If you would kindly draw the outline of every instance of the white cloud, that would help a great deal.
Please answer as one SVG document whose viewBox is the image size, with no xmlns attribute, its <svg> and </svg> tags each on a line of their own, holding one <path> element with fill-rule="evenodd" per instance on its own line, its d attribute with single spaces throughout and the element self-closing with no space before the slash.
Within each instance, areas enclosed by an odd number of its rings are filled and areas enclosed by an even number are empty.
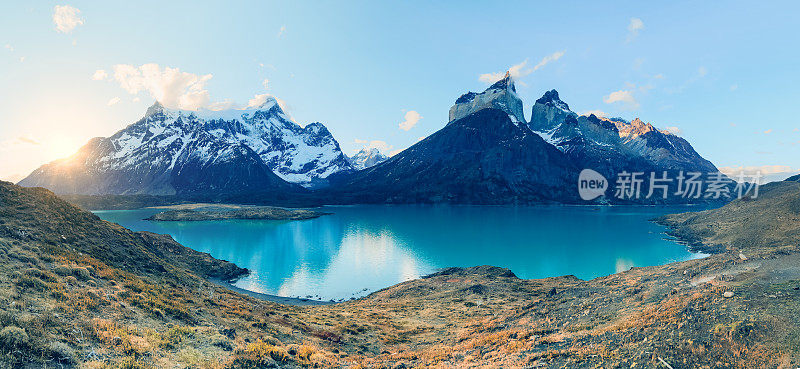
<svg viewBox="0 0 800 369">
<path fill-rule="evenodd" d="M 682 132 L 680 128 L 675 126 L 667 126 L 669 127 L 664 127 L 663 130 L 666 131 L 675 135 L 680 135 Z"/>
<path fill-rule="evenodd" d="M 391 153 L 393 149 L 393 145 L 391 145 L 384 141 L 380 140 L 368 140 L 356 139 L 353 141 L 357 144 L 362 145 L 362 147 L 366 149 L 375 148 L 384 153 Z"/>
<path fill-rule="evenodd" d="M 526 68 L 528 61 L 527 59 L 520 63 L 512 66 L 507 70 L 512 77 L 517 80 L 538 70 L 548 64 L 561 58 L 565 53 L 565 51 L 557 51 L 541 59 L 540 62 L 531 68 Z M 505 76 L 506 71 L 501 72 L 480 74 L 479 81 L 487 83 L 493 83 L 501 79 Z"/>
<path fill-rule="evenodd" d="M 118 97 L 114 97 L 107 102 L 107 106 L 112 106 L 118 103 L 121 99 Z"/>
<path fill-rule="evenodd" d="M 55 5 L 52 19 L 56 27 L 57 31 L 64 33 L 69 33 L 79 25 L 83 25 L 84 21 L 79 15 L 81 11 L 76 8 L 67 5 Z"/>
<path fill-rule="evenodd" d="M 282 26 L 281 26 L 279 31 L 278 33 L 278 37 L 282 37 L 286 30 L 286 26 L 284 25 Z"/>
<path fill-rule="evenodd" d="M 638 36 L 639 32 L 645 28 L 643 21 L 639 18 L 631 18 L 629 24 L 627 28 L 629 32 L 628 35 L 627 42 L 631 41 Z"/>
<path fill-rule="evenodd" d="M 738 88 L 738 84 L 735 84 L 731 85 L 729 89 L 731 90 L 729 91 L 736 91 Z"/>
<path fill-rule="evenodd" d="M 263 86 L 265 90 L 269 89 L 269 80 L 265 78 L 262 83 Z"/>
<path fill-rule="evenodd" d="M 248 101 L 247 108 L 256 108 L 262 106 L 267 100 L 270 96 L 269 94 L 258 94 Z"/>
<path fill-rule="evenodd" d="M 621 102 L 625 104 L 627 108 L 631 109 L 635 109 L 639 107 L 639 102 L 635 98 L 631 90 L 619 90 L 611 93 L 603 98 L 603 101 L 608 104 L 616 103 L 617 102 Z"/>
<path fill-rule="evenodd" d="M 206 89 L 206 84 L 213 76 L 212 74 L 198 75 L 181 71 L 177 68 L 166 67 L 162 69 L 159 65 L 150 63 L 137 67 L 132 65 L 120 64 L 113 66 L 114 78 L 122 88 L 133 94 L 145 91 L 153 98 L 160 102 L 166 107 L 193 110 L 208 107 L 210 103 L 209 93 Z"/>
<path fill-rule="evenodd" d="M 419 113 L 413 110 L 406 112 L 404 118 L 406 119 L 398 124 L 399 128 L 405 131 L 408 131 L 415 126 L 422 117 Z"/>
<path fill-rule="evenodd" d="M 664 74 L 659 73 L 659 74 L 654 75 L 653 78 L 656 79 L 663 79 L 665 78 Z"/>
<path fill-rule="evenodd" d="M 20 58 L 19 56 L 19 60 L 20 62 L 24 62 L 25 60 L 25 56 L 21 56 Z"/>
<path fill-rule="evenodd" d="M 701 78 L 706 76 L 708 72 L 707 68 L 703 66 L 699 66 L 701 67 L 698 67 L 697 75 Z"/>
<path fill-rule="evenodd" d="M 606 113 L 600 110 L 591 110 L 581 113 L 582 116 L 589 116 L 593 114 L 598 117 L 606 117 L 607 115 Z"/>
<path fill-rule="evenodd" d="M 782 180 L 800 171 L 800 170 L 784 165 L 764 165 L 760 166 L 741 166 L 735 167 L 731 166 L 725 167 L 720 167 L 719 171 L 735 180 L 741 175 L 750 176 L 760 173 L 762 176 L 769 177 L 765 180 Z"/>
<path fill-rule="evenodd" d="M 772 129 L 768 129 L 764 131 L 763 130 L 763 134 L 770 134 L 772 131 Z"/>
<path fill-rule="evenodd" d="M 538 64 L 534 66 L 533 70 L 535 71 L 543 67 L 551 62 L 556 61 L 562 57 L 565 53 L 565 51 L 557 51 L 559 52 L 554 52 L 554 53 L 544 57 Z"/>
<path fill-rule="evenodd" d="M 11 52 L 15 51 L 14 50 L 13 46 L 9 44 L 5 44 L 5 46 L 4 47 Z"/>
<path fill-rule="evenodd" d="M 108 77 L 108 73 L 104 70 L 102 69 L 98 69 L 100 70 L 96 70 L 92 76 L 92 79 L 97 81 L 106 79 Z"/>
<path fill-rule="evenodd" d="M 9 151 L 14 150 L 20 148 L 24 146 L 40 146 L 41 142 L 35 138 L 29 135 L 22 135 L 11 139 L 0 141 L 0 151 Z"/>
</svg>

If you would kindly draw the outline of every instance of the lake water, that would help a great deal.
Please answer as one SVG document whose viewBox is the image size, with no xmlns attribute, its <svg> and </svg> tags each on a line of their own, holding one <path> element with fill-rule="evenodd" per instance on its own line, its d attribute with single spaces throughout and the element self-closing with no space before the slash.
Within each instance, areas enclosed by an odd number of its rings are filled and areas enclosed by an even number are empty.
<svg viewBox="0 0 800 369">
<path fill-rule="evenodd" d="M 188 222 L 156 222 L 142 220 L 161 210 L 151 209 L 94 212 L 100 217 L 133 230 L 169 234 L 183 245 L 250 269 L 253 274 L 236 282 L 236 286 L 252 291 L 283 296 L 335 300 L 362 296 L 370 292 L 431 273 L 443 267 L 457 266 L 494 265 L 508 268 L 521 278 L 538 278 L 572 274 L 584 280 L 611 274 L 637 266 L 649 266 L 702 257 L 688 252 L 686 248 L 666 238 L 663 227 L 647 221 L 656 216 L 668 213 L 701 210 L 695 207 L 505 207 L 457 206 L 421 206 L 344 206 L 323 208 L 333 214 L 310 220 L 291 221 L 240 220 Z"/>
</svg>

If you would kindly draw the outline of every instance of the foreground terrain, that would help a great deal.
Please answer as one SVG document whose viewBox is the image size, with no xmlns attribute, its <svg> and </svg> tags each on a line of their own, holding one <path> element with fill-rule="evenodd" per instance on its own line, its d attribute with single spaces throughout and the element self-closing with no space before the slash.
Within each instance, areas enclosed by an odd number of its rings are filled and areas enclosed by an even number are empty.
<svg viewBox="0 0 800 369">
<path fill-rule="evenodd" d="M 0 362 L 3 367 L 75 366 L 93 368 L 203 367 L 224 368 L 351 366 L 378 367 L 580 367 L 629 368 L 633 367 L 712 368 L 796 367 L 800 362 L 800 250 L 797 245 L 800 234 L 800 182 L 784 182 L 764 186 L 758 200 L 740 200 L 714 211 L 670 216 L 659 220 L 697 249 L 715 253 L 708 258 L 633 270 L 587 281 L 570 276 L 525 281 L 498 267 L 451 268 L 421 279 L 403 283 L 350 302 L 320 306 L 287 306 L 264 301 L 227 290 L 206 280 L 232 280 L 248 271 L 177 244 L 167 236 L 132 232 L 74 207 L 44 189 L 28 189 L 0 182 Z"/>
</svg>

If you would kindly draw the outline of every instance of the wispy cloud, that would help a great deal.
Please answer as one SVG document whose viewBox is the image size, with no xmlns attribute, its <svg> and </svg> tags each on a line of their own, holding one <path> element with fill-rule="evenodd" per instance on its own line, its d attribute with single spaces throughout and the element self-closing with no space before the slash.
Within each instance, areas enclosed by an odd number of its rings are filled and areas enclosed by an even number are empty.
<svg viewBox="0 0 800 369">
<path fill-rule="evenodd" d="M 371 140 L 355 139 L 354 142 L 359 145 L 366 149 L 376 148 L 383 153 L 389 153 L 393 150 L 393 146 L 382 140 Z"/>
<path fill-rule="evenodd" d="M 286 26 L 284 25 L 282 25 L 279 30 L 278 35 L 277 35 L 279 38 L 282 37 L 286 30 Z"/>
<path fill-rule="evenodd" d="M 539 63 L 532 67 L 526 67 L 528 62 L 527 59 L 520 63 L 512 66 L 507 70 L 512 77 L 517 80 L 538 70 L 550 63 L 559 60 L 565 53 L 565 51 L 558 51 L 542 58 Z M 502 72 L 488 73 L 479 75 L 479 81 L 487 83 L 493 83 L 499 80 L 505 76 L 506 71 L 500 71 Z"/>
<path fill-rule="evenodd" d="M 80 16 L 80 10 L 77 9 L 68 5 L 56 5 L 54 8 L 53 16 L 52 18 L 57 31 L 63 33 L 68 33 L 75 29 L 78 26 L 84 24 L 84 20 Z"/>
<path fill-rule="evenodd" d="M 639 32 L 645 28 L 643 21 L 639 18 L 633 17 L 635 18 L 631 18 L 627 28 L 628 30 L 628 34 L 626 42 L 630 42 L 634 40 L 638 36 Z"/>
<path fill-rule="evenodd" d="M 118 97 L 113 97 L 107 102 L 107 106 L 112 106 L 120 102 L 121 99 Z"/>
<path fill-rule="evenodd" d="M 581 113 L 580 114 L 580 115 L 585 116 L 589 116 L 593 114 L 598 117 L 606 117 L 607 115 L 604 111 L 600 110 L 589 110 Z"/>
<path fill-rule="evenodd" d="M 419 113 L 413 110 L 409 110 L 411 111 L 406 112 L 404 117 L 404 121 L 400 122 L 398 125 L 401 130 L 408 131 L 416 125 L 422 117 Z"/>
<path fill-rule="evenodd" d="M 206 85 L 213 78 L 212 74 L 200 75 L 182 71 L 178 68 L 162 67 L 154 63 L 137 66 L 126 64 L 118 64 L 113 66 L 113 77 L 109 78 L 107 73 L 103 70 L 97 70 L 93 76 L 94 80 L 108 80 L 118 83 L 120 87 L 135 96 L 133 101 L 138 101 L 138 94 L 143 92 L 158 101 L 166 107 L 189 110 L 207 109 L 211 110 L 240 109 L 259 107 L 271 96 L 267 94 L 257 94 L 244 105 L 231 100 L 212 101 Z M 282 100 L 275 98 L 289 118 L 294 121 L 290 113 L 290 108 Z M 269 81 L 265 79 L 262 83 L 266 90 Z"/>
<path fill-rule="evenodd" d="M 680 128 L 675 126 L 666 126 L 668 127 L 664 127 L 663 130 L 672 134 L 676 135 L 680 135 L 682 132 Z"/>
<path fill-rule="evenodd" d="M 762 165 L 760 166 L 732 166 L 720 167 L 719 171 L 735 180 L 741 175 L 750 176 L 760 173 L 765 179 L 765 181 L 771 181 L 782 180 L 800 172 L 800 169 L 785 165 Z M 745 178 L 746 180 L 750 178 Z"/>
<path fill-rule="evenodd" d="M 212 74 L 200 75 L 184 72 L 177 68 L 166 67 L 162 68 L 157 64 L 150 63 L 139 66 L 120 64 L 114 66 L 114 80 L 118 82 L 121 87 L 133 95 L 143 91 L 147 92 L 151 97 L 168 107 L 192 110 L 208 107 L 210 103 L 210 96 L 205 84 L 214 76 Z"/>
<path fill-rule="evenodd" d="M 29 135 L 21 135 L 11 139 L 0 141 L 0 151 L 7 151 L 12 150 L 18 148 L 22 146 L 40 146 L 41 142 L 35 138 Z"/>
<path fill-rule="evenodd" d="M 98 69 L 100 70 L 96 70 L 92 76 L 92 79 L 97 81 L 106 79 L 108 77 L 108 73 L 104 70 L 102 69 Z"/>
<path fill-rule="evenodd" d="M 635 98 L 633 90 L 618 90 L 611 93 L 603 98 L 603 101 L 608 104 L 611 104 L 619 102 L 623 103 L 626 109 L 637 109 L 640 105 L 636 98 Z"/>
<path fill-rule="evenodd" d="M 268 90 L 269 88 L 269 79 L 267 79 L 265 78 L 262 83 L 263 86 L 265 90 Z"/>
</svg>

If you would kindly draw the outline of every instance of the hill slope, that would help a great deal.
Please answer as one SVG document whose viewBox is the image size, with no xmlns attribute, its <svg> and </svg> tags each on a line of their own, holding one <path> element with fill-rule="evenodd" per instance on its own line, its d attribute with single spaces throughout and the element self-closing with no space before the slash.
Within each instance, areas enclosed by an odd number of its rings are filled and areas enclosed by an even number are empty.
<svg viewBox="0 0 800 369">
<path fill-rule="evenodd" d="M 69 205 L 46 190 L 24 188 L 0 182 L 0 342 L 0 367 L 71 367 L 77 365 L 100 368 L 184 367 L 225 368 L 366 366 L 371 367 L 656 367 L 666 362 L 674 368 L 707 367 L 739 368 L 797 366 L 800 360 L 796 338 L 800 333 L 800 281 L 798 238 L 786 238 L 787 246 L 772 247 L 769 242 L 689 261 L 657 267 L 639 268 L 585 282 L 571 276 L 534 280 L 521 280 L 508 270 L 496 267 L 450 268 L 428 277 L 393 286 L 358 300 L 332 305 L 299 307 L 263 302 L 207 283 L 200 276 L 227 278 L 242 274 L 242 269 L 187 249 L 164 236 L 132 232 Z M 799 193 L 795 183 L 793 196 L 765 196 L 766 204 L 777 205 Z M 755 201 L 744 203 L 734 213 L 745 217 Z"/>
</svg>

